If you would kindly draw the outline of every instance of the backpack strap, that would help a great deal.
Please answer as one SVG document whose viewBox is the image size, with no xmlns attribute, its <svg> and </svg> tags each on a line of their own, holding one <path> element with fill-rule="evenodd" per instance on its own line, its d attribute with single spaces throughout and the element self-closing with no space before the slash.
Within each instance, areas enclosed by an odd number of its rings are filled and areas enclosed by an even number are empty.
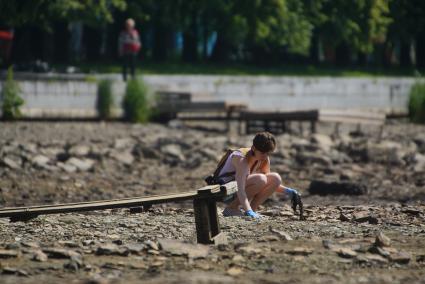
<svg viewBox="0 0 425 284">
<path fill-rule="evenodd" d="M 224 166 L 224 165 L 231 153 L 236 150 L 230 149 L 229 148 L 220 160 L 215 171 L 214 172 L 213 176 L 217 178 L 221 170 Z"/>
</svg>

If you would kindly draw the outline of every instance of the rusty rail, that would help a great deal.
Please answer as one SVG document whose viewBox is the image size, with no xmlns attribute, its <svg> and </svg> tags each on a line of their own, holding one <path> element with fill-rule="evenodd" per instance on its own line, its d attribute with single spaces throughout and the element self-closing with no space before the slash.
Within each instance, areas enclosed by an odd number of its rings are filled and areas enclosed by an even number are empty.
<svg viewBox="0 0 425 284">
<path fill-rule="evenodd" d="M 40 215 L 90 211 L 121 208 L 131 208 L 145 206 L 149 207 L 154 204 L 183 201 L 188 200 L 193 200 L 197 237 L 198 243 L 211 243 L 213 238 L 220 233 L 219 222 L 217 212 L 216 201 L 223 201 L 223 198 L 236 192 L 237 188 L 236 182 L 231 182 L 224 185 L 216 185 L 206 186 L 195 191 L 180 193 L 142 197 L 95 201 L 89 202 L 71 203 L 52 205 L 45 205 L 25 207 L 5 208 L 0 209 L 0 218 L 10 218 L 11 221 L 27 221 Z"/>
</svg>

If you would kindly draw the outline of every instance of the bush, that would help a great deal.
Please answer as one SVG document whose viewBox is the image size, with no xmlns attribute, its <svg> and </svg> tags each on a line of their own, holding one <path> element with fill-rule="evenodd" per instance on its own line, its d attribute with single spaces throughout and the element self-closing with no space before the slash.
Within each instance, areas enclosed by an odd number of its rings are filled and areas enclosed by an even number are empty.
<svg viewBox="0 0 425 284">
<path fill-rule="evenodd" d="M 21 116 L 20 107 L 24 104 L 24 100 L 19 96 L 20 89 L 17 82 L 13 78 L 13 71 L 10 66 L 7 73 L 7 79 L 4 83 L 1 93 L 2 102 L 3 100 L 2 107 L 3 119 L 8 120 L 12 120 L 17 118 Z"/>
<path fill-rule="evenodd" d="M 97 105 L 96 103 L 98 114 L 100 119 L 107 119 L 111 118 L 113 102 L 112 89 L 112 82 L 109 80 L 102 80 L 98 83 L 97 96 Z"/>
<path fill-rule="evenodd" d="M 412 86 L 409 97 L 409 115 L 410 119 L 412 122 L 421 123 L 425 123 L 425 83 L 417 83 Z"/>
<path fill-rule="evenodd" d="M 125 95 L 123 100 L 124 116 L 124 120 L 132 122 L 146 122 L 149 120 L 150 114 L 147 96 L 148 90 L 145 84 L 141 81 L 135 80 L 133 79 L 128 82 L 126 88 Z"/>
</svg>

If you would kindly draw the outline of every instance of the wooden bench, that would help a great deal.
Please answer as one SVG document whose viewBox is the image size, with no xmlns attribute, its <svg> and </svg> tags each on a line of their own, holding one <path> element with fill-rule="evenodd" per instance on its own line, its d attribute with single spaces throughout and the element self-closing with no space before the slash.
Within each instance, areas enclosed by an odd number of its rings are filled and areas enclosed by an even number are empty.
<svg viewBox="0 0 425 284">
<path fill-rule="evenodd" d="M 241 104 L 229 103 L 222 101 L 192 101 L 191 93 L 179 92 L 161 91 L 163 92 L 157 92 L 156 96 L 157 102 L 157 109 L 163 120 L 178 119 L 184 121 L 226 121 L 226 127 L 228 130 L 230 126 L 229 124 L 231 120 L 238 120 L 240 111 L 245 110 L 247 105 Z"/>
<path fill-rule="evenodd" d="M 177 113 L 183 108 L 191 103 L 191 96 L 192 96 L 189 92 L 167 91 L 158 91 L 155 95 L 156 108 L 157 114 L 160 120 L 164 120 L 168 121 L 177 117 Z"/>
<path fill-rule="evenodd" d="M 40 215 L 77 212 L 81 212 L 119 208 L 129 208 L 136 212 L 140 212 L 139 208 L 149 208 L 154 204 L 183 201 L 188 200 L 193 200 L 195 223 L 198 243 L 208 244 L 213 242 L 213 239 L 220 233 L 220 229 L 218 216 L 216 202 L 221 201 L 226 197 L 236 192 L 237 188 L 236 182 L 231 182 L 224 185 L 218 185 L 206 186 L 195 191 L 154 196 L 97 201 L 89 202 L 71 203 L 55 205 L 46 205 L 26 207 L 4 208 L 0 209 L 0 218 L 10 218 L 11 222 L 18 221 L 27 221 Z"/>
<path fill-rule="evenodd" d="M 316 124 L 319 115 L 317 110 L 308 110 L 306 111 L 276 112 L 267 112 L 245 111 L 241 111 L 239 119 L 239 131 L 241 135 L 243 132 L 242 123 L 245 122 L 245 134 L 249 134 L 258 132 L 263 131 L 268 131 L 274 134 L 278 134 L 286 132 L 290 129 L 290 121 L 296 121 L 303 122 L 305 121 L 310 122 L 310 128 L 313 133 L 316 131 Z"/>
<path fill-rule="evenodd" d="M 335 123 L 334 134 L 339 135 L 339 128 L 341 124 L 353 124 L 357 125 L 357 129 L 360 133 L 361 129 L 361 125 L 374 125 L 379 127 L 379 138 L 381 137 L 383 129 L 386 119 L 385 113 L 381 112 L 375 112 L 363 110 L 349 110 L 351 109 L 343 110 L 327 110 L 320 110 L 319 115 L 319 121 L 324 122 L 328 122 Z"/>
</svg>

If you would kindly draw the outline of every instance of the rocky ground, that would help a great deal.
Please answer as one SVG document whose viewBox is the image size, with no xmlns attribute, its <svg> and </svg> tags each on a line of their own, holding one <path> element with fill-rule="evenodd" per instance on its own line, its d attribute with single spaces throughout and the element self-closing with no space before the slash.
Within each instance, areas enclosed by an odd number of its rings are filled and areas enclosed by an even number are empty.
<svg viewBox="0 0 425 284">
<path fill-rule="evenodd" d="M 300 283 L 304 282 L 331 283 L 425 283 L 425 127 L 397 122 L 387 124 L 381 136 L 376 127 L 363 128 L 361 133 L 353 127 L 345 127 L 336 135 L 331 125 L 319 125 L 317 135 L 295 129 L 292 134 L 278 135 L 278 150 L 272 155 L 272 169 L 280 173 L 286 185 L 300 189 L 305 200 L 307 221 L 300 221 L 292 212 L 284 196 L 273 196 L 259 211 L 265 216 L 258 222 L 239 217 L 220 218 L 221 227 L 227 238 L 211 246 L 197 245 L 193 213 L 190 203 L 157 205 L 147 212 L 130 215 L 127 209 L 84 213 L 42 216 L 27 222 L 12 223 L 0 218 L 0 283 L 55 283 L 62 281 L 81 283 L 127 283 L 143 281 L 149 283 Z M 203 186 L 202 177 L 210 173 L 226 147 L 250 146 L 251 137 L 212 131 L 187 129 L 176 123 L 169 125 L 134 125 L 115 123 L 21 123 L 0 123 L 0 206 L 8 207 L 131 197 L 192 190 Z"/>
</svg>

